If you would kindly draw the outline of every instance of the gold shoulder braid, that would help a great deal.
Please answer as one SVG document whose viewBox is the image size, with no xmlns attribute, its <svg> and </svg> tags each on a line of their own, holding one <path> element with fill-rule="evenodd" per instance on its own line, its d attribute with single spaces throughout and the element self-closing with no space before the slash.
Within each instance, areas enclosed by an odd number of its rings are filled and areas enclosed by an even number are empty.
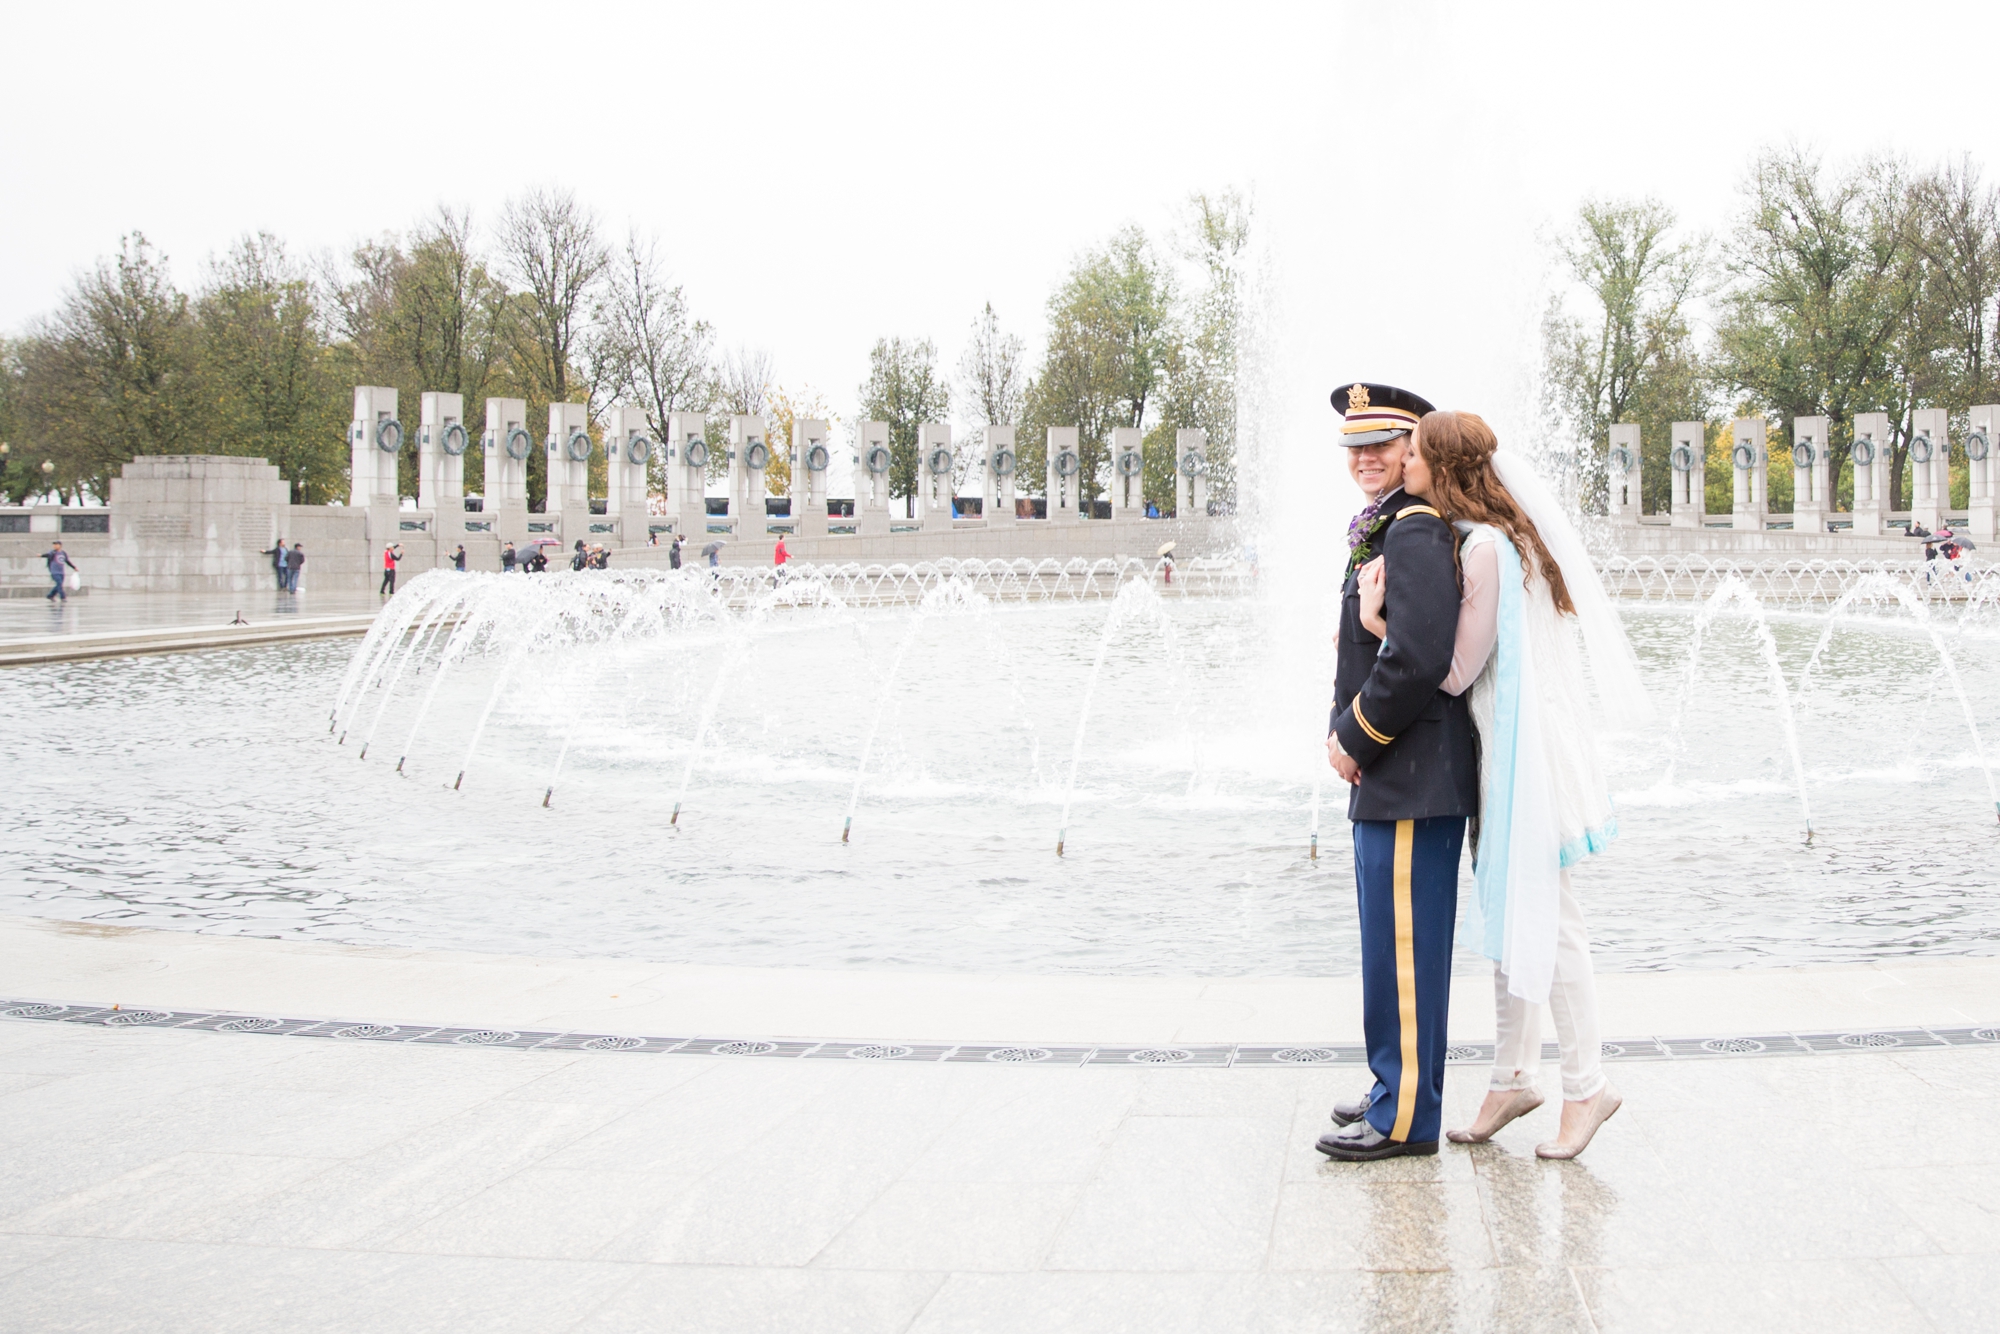
<svg viewBox="0 0 2000 1334">
<path fill-rule="evenodd" d="M 1396 520 L 1416 514 L 1425 514 L 1443 520 L 1444 516 L 1435 508 L 1425 505 L 1410 505 L 1402 508 L 1393 516 Z"/>
</svg>

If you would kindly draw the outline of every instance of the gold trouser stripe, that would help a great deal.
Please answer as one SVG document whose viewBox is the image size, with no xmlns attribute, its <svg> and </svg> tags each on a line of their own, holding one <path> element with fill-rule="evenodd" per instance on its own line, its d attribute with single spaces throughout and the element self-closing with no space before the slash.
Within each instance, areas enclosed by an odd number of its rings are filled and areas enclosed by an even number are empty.
<svg viewBox="0 0 2000 1334">
<path fill-rule="evenodd" d="M 1383 734 L 1371 725 L 1362 713 L 1358 698 L 1354 702 L 1353 709 L 1354 717 L 1365 732 L 1379 744 L 1387 745 L 1395 738 Z"/>
<path fill-rule="evenodd" d="M 1413 1117 L 1419 1070 L 1411 879 L 1414 836 L 1413 820 L 1397 821 L 1393 869 L 1393 894 L 1398 1005 L 1401 1045 L 1401 1071 L 1399 1080 L 1396 1118 L 1389 1137 L 1398 1142 L 1406 1141 Z"/>
</svg>

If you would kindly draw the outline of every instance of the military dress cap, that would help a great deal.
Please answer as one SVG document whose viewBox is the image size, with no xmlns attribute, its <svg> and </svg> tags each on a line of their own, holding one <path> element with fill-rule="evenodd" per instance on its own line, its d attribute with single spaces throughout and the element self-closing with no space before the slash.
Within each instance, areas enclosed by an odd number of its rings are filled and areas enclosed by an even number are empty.
<svg viewBox="0 0 2000 1334">
<path fill-rule="evenodd" d="M 1342 444 L 1348 448 L 1380 443 L 1413 430 L 1422 416 L 1437 409 L 1430 402 L 1409 391 L 1392 386 L 1355 381 L 1337 388 L 1331 394 L 1332 405 L 1343 413 Z"/>
</svg>

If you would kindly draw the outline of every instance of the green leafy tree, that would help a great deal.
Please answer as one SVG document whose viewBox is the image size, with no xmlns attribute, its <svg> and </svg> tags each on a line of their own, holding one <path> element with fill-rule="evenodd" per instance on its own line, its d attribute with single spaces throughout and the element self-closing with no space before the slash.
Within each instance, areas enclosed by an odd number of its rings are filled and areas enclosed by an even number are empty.
<svg viewBox="0 0 2000 1334">
<path fill-rule="evenodd" d="M 1144 427 L 1156 394 L 1165 389 L 1178 347 L 1174 274 L 1138 227 L 1127 227 L 1079 260 L 1048 302 L 1048 340 L 1040 372 L 1025 392 L 1021 464 L 1035 477 L 1045 465 L 1047 427 L 1077 425 L 1085 502 L 1092 501 L 1108 476 L 1110 431 L 1117 426 Z"/>
<path fill-rule="evenodd" d="M 938 369 L 936 348 L 930 339 L 880 338 L 870 352 L 870 376 L 859 388 L 861 420 L 887 422 L 890 427 L 890 495 L 906 499 L 906 515 L 913 515 L 918 473 L 918 428 L 922 423 L 945 420 L 950 406 L 949 387 Z"/>
<path fill-rule="evenodd" d="M 119 252 L 76 280 L 55 313 L 35 323 L 17 345 L 19 376 L 14 451 L 28 455 L 15 466 L 42 459 L 55 464 L 50 484 L 66 501 L 84 493 L 108 499 L 110 481 L 126 461 L 141 455 L 187 452 L 197 441 L 192 429 L 198 416 L 194 349 L 187 298 L 172 284 L 165 259 L 136 231 L 122 239 Z"/>
<path fill-rule="evenodd" d="M 1913 381 L 1898 368 L 1919 293 L 1912 241 L 1912 205 L 1903 170 L 1895 160 L 1875 157 L 1846 170 L 1830 170 L 1813 153 L 1791 146 L 1759 155 L 1745 189 L 1745 205 L 1727 249 L 1727 265 L 1734 282 L 1723 303 L 1714 364 L 1721 384 L 1746 397 L 1742 405 L 1777 414 L 1787 423 L 1806 415 L 1826 415 L 1832 420 L 1832 496 L 1851 502 L 1852 482 L 1847 456 L 1854 413 L 1885 410 L 1892 422 L 1892 506 L 1899 503 Z"/>
<path fill-rule="evenodd" d="M 266 232 L 244 238 L 211 267 L 207 284 L 194 305 L 194 334 L 203 452 L 264 457 L 278 467 L 298 503 L 321 503 L 346 493 L 349 456 L 344 430 L 348 406 L 342 384 L 338 383 L 309 275 L 288 257 L 281 242 Z"/>
<path fill-rule="evenodd" d="M 1589 449 L 1586 486 L 1601 498 L 1611 425 L 1636 422 L 1641 428 L 1643 499 L 1646 510 L 1665 510 L 1670 502 L 1670 422 L 1704 416 L 1708 390 L 1685 311 L 1704 270 L 1704 247 L 1700 242 L 1674 240 L 1675 214 L 1662 203 L 1649 199 L 1640 201 L 1587 201 L 1555 248 L 1563 270 L 1585 295 L 1586 314 L 1572 317 L 1562 294 L 1553 298 L 1543 320 L 1544 374 L 1564 423 Z"/>
</svg>

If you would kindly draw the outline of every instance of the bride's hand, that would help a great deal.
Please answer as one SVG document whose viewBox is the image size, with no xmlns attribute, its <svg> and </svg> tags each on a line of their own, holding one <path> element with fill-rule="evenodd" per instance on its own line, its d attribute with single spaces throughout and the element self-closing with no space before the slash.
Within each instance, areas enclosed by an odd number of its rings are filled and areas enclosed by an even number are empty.
<svg viewBox="0 0 2000 1334">
<path fill-rule="evenodd" d="M 1362 626 L 1378 639 L 1386 638 L 1386 623 L 1382 614 L 1385 597 L 1385 573 L 1384 558 L 1379 556 L 1363 565 L 1357 576 L 1357 588 L 1359 596 L 1359 615 Z"/>
</svg>

